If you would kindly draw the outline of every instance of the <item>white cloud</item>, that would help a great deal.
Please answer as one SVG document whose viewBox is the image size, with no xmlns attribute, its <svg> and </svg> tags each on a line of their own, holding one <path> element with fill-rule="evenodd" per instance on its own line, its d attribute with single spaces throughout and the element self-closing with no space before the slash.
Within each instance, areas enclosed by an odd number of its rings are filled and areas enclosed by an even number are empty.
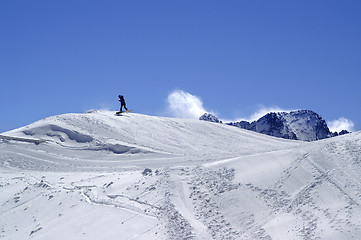
<svg viewBox="0 0 361 240">
<path fill-rule="evenodd" d="M 335 132 L 339 132 L 343 130 L 352 131 L 353 131 L 354 125 L 354 123 L 350 120 L 343 117 L 340 117 L 339 119 L 331 121 L 328 122 L 328 126 L 330 130 L 330 131 Z"/>
<path fill-rule="evenodd" d="M 168 105 L 168 110 L 170 114 L 176 117 L 185 118 L 195 118 L 197 119 L 202 115 L 208 111 L 203 107 L 203 103 L 200 98 L 189 93 L 185 92 L 181 90 L 176 90 L 169 94 L 167 99 Z"/>
</svg>

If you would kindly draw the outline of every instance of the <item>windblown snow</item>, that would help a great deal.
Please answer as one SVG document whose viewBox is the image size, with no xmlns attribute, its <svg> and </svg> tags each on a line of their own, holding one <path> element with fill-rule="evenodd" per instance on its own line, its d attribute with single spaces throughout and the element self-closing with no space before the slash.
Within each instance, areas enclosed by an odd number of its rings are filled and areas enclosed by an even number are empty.
<svg viewBox="0 0 361 240">
<path fill-rule="evenodd" d="M 313 142 L 304 142 L 276 138 L 222 124 L 193 120 L 149 116 L 133 113 L 117 116 L 108 111 L 92 111 L 82 114 L 68 114 L 51 117 L 0 135 L 0 239 L 7 239 L 170 239 L 361 239 L 361 132 Z"/>
</svg>

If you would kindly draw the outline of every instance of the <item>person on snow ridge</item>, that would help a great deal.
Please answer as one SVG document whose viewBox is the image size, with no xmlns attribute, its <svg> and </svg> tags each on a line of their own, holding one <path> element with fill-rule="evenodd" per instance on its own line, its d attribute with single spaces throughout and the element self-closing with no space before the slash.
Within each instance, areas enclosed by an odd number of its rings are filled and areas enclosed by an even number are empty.
<svg viewBox="0 0 361 240">
<path fill-rule="evenodd" d="M 127 109 L 125 101 L 123 96 L 121 95 L 117 96 L 119 97 L 119 101 L 121 102 L 120 112 L 123 112 L 122 108 L 123 108 L 124 105 L 124 109 L 127 111 L 129 109 Z"/>
</svg>

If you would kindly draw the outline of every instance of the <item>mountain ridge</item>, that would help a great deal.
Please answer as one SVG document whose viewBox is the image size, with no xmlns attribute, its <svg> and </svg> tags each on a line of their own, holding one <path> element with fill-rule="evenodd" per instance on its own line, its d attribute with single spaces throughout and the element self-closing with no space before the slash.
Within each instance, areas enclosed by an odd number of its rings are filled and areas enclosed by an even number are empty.
<svg viewBox="0 0 361 240">
<path fill-rule="evenodd" d="M 295 110 L 297 111 L 283 112 L 271 112 L 252 122 L 244 121 L 225 123 L 228 125 L 276 137 L 287 139 L 307 141 L 313 141 L 332 137 L 349 133 L 348 131 L 344 130 L 339 133 L 330 131 L 325 120 L 324 120 L 320 114 L 310 110 Z M 222 123 L 217 117 L 211 114 L 206 113 L 199 118 L 201 120 Z"/>
</svg>

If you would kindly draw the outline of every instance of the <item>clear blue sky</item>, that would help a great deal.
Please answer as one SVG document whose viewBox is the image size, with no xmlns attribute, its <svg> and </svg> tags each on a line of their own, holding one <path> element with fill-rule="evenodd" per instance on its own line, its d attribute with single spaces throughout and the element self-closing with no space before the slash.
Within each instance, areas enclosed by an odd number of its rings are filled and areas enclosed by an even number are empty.
<svg viewBox="0 0 361 240">
<path fill-rule="evenodd" d="M 123 93 L 129 107 L 136 112 L 153 115 L 163 115 L 167 106 L 167 97 L 174 90 L 182 90 L 200 98 L 205 108 L 216 112 L 222 118 L 233 119 L 250 116 L 262 106 L 266 107 L 277 106 L 284 109 L 311 109 L 330 121 L 343 117 L 353 121 L 355 130 L 361 130 L 361 1 L 303 0 L 282 1 L 218 0 L 163 0 L 96 1 L 88 0 L 31 0 L 1 0 L 0 8 L 0 132 L 20 127 L 49 116 L 65 113 L 107 108 L 114 111 L 119 108 L 118 95 Z"/>
</svg>

